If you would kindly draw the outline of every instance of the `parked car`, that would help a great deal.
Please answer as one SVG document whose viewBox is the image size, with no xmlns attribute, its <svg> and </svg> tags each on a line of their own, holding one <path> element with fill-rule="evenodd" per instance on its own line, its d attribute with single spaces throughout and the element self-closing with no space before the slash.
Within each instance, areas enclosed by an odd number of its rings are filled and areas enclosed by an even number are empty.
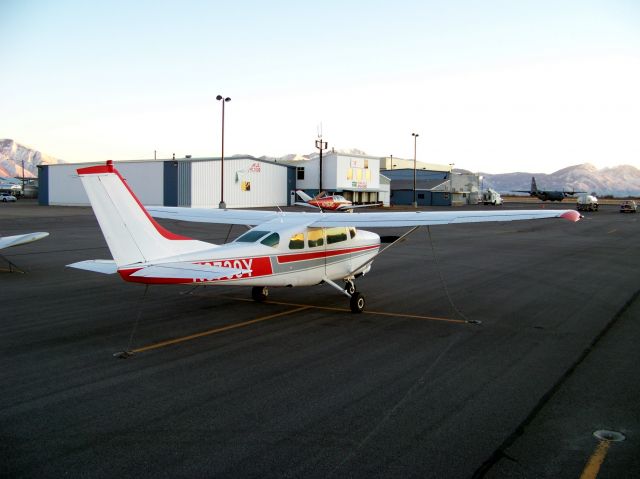
<svg viewBox="0 0 640 479">
<path fill-rule="evenodd" d="M 623 213 L 636 213 L 637 211 L 637 205 L 635 201 L 631 200 L 624 200 L 620 205 L 620 212 Z"/>
<path fill-rule="evenodd" d="M 10 194 L 6 193 L 0 193 L 0 201 L 5 202 L 13 202 L 17 201 L 17 198 L 14 196 Z"/>
</svg>

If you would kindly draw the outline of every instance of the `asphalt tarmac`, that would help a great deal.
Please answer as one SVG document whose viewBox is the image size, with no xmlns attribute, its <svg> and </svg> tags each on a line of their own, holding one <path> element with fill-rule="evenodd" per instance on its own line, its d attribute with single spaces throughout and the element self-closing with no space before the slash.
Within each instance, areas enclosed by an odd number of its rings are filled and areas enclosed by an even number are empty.
<svg viewBox="0 0 640 479">
<path fill-rule="evenodd" d="M 611 205 L 577 223 L 559 220 L 424 227 L 377 259 L 370 273 L 356 282 L 367 301 L 367 312 L 357 316 L 349 312 L 347 298 L 325 285 L 308 288 L 271 289 L 269 303 L 253 303 L 249 288 L 150 286 L 125 283 L 117 277 L 64 268 L 66 264 L 87 259 L 111 258 L 90 208 L 40 207 L 26 200 L 0 206 L 0 235 L 50 231 L 48 239 L 0 252 L 25 273 L 0 271 L 1 311 L 0 323 L 0 477 L 185 477 L 266 477 L 589 478 L 640 477 L 640 383 L 638 377 L 640 326 L 640 215 L 622 215 Z M 206 241 L 225 242 L 228 226 L 163 222 L 168 229 Z M 603 429 L 623 433 L 625 441 L 599 441 L 592 433 Z M 125 360 L 113 355 L 124 349 L 135 353 Z M 246 230 L 233 227 L 231 238 Z"/>
</svg>

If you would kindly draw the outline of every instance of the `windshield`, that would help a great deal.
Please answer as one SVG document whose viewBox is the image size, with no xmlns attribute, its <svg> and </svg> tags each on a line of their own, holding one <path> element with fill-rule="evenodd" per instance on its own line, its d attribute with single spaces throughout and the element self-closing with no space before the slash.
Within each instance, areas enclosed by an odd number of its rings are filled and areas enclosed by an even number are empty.
<svg viewBox="0 0 640 479">
<path fill-rule="evenodd" d="M 269 233 L 269 231 L 251 230 L 236 239 L 235 242 L 255 242 Z"/>
</svg>

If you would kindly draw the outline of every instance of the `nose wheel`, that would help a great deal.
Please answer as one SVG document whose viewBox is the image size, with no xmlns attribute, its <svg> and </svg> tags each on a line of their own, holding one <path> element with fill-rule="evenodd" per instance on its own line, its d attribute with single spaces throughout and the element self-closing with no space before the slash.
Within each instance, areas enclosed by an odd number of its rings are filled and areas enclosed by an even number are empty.
<svg viewBox="0 0 640 479">
<path fill-rule="evenodd" d="M 353 291 L 355 292 L 351 295 L 350 302 L 350 308 L 353 313 L 362 313 L 364 309 L 365 305 L 365 298 L 361 293 Z"/>
</svg>

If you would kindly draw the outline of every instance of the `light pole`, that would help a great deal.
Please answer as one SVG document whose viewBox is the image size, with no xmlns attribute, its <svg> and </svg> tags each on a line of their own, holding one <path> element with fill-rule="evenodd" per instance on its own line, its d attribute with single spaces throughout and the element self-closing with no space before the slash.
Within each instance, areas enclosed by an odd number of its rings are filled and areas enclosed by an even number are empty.
<svg viewBox="0 0 640 479">
<path fill-rule="evenodd" d="M 224 131 L 225 109 L 225 103 L 230 101 L 232 99 L 229 97 L 224 97 L 218 94 L 216 98 L 218 101 L 222 101 L 222 128 L 221 151 L 221 200 L 219 204 L 219 208 L 222 209 L 226 208 L 226 205 L 224 201 Z"/>
<path fill-rule="evenodd" d="M 417 208 L 416 186 L 416 169 L 417 159 L 416 155 L 417 145 L 417 137 L 420 135 L 416 133 L 411 133 L 414 138 L 414 162 L 413 183 L 413 208 Z"/>
<path fill-rule="evenodd" d="M 319 195 L 323 192 L 322 186 L 323 164 L 322 166 L 323 154 L 323 150 L 328 149 L 328 143 L 322 140 L 322 136 L 319 136 L 317 140 L 315 141 L 315 145 L 319 150 L 319 191 Z"/>
<path fill-rule="evenodd" d="M 391 153 L 390 158 L 390 169 L 393 170 L 393 156 Z"/>
</svg>

